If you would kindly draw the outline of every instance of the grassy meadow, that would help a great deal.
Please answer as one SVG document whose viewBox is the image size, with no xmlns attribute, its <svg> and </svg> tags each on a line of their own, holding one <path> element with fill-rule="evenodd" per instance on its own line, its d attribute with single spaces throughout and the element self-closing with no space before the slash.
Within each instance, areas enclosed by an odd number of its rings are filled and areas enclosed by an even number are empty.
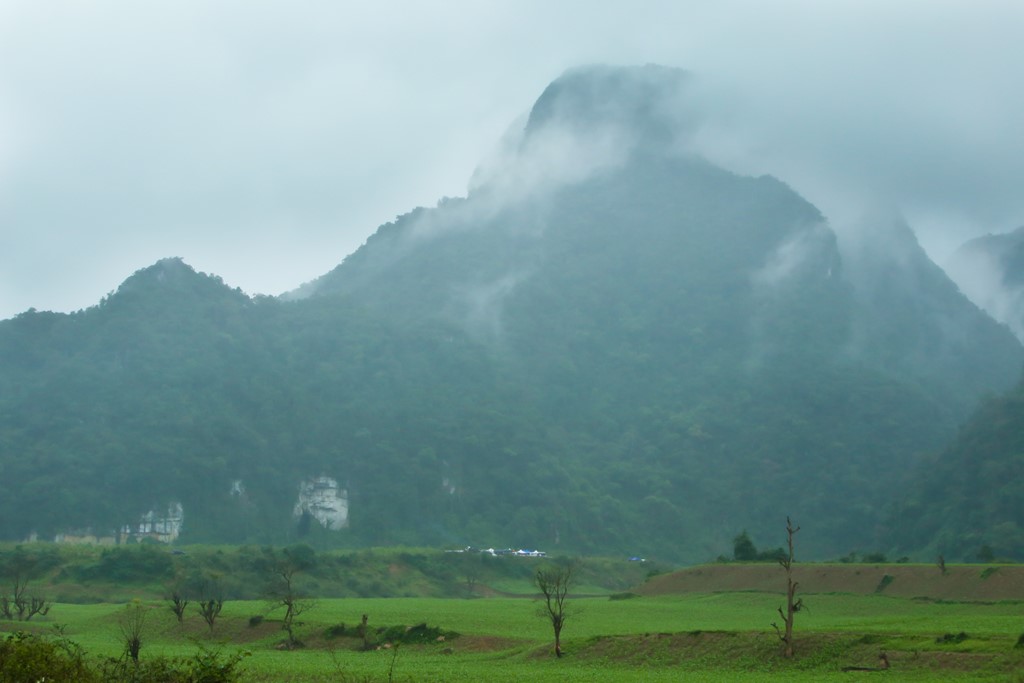
<svg viewBox="0 0 1024 683">
<path fill-rule="evenodd" d="M 530 580 L 542 560 L 475 558 L 427 550 L 401 549 L 314 553 L 310 548 L 296 547 L 308 561 L 299 584 L 302 594 L 320 596 L 296 620 L 295 635 L 303 647 L 286 649 L 282 609 L 257 596 L 265 595 L 266 563 L 278 556 L 271 549 L 240 547 L 73 549 L 42 545 L 0 549 L 1 559 L 21 558 L 35 568 L 32 589 L 54 601 L 47 615 L 25 622 L 0 620 L 0 632 L 30 631 L 58 643 L 61 636 L 81 647 L 91 662 L 124 656 L 123 626 L 131 609 L 145 612 L 140 662 L 214 652 L 223 660 L 241 654 L 241 681 L 265 682 L 474 681 L 865 681 L 884 676 L 903 681 L 1024 681 L 1024 567 L 1012 565 L 957 565 L 939 571 L 934 565 L 800 564 L 798 577 L 805 608 L 796 615 L 794 659 L 784 659 L 772 624 L 784 599 L 785 577 L 773 563 L 725 563 L 665 572 L 654 565 L 593 558 L 580 563 L 563 635 L 563 658 L 553 657 L 551 629 Z M 199 615 L 194 598 L 179 625 L 167 597 L 173 587 L 193 595 L 214 578 L 225 603 L 212 631 Z M 844 667 L 877 668 L 881 651 L 888 654 L 889 671 L 844 671 Z M 364 614 L 368 617 L 371 647 L 366 649 L 357 629 Z M 429 628 L 416 643 L 402 633 L 423 623 Z M 0 681 L 6 683 L 4 664 L 0 650 Z"/>
<path fill-rule="evenodd" d="M 782 596 L 763 593 L 736 592 L 614 599 L 576 598 L 563 635 L 566 655 L 558 660 L 551 653 L 549 624 L 538 614 L 539 603 L 529 598 L 438 599 L 432 598 L 330 599 L 318 601 L 302 618 L 297 634 L 306 646 L 296 650 L 281 650 L 280 614 L 263 601 L 228 601 L 212 632 L 191 608 L 180 625 L 165 602 L 148 602 L 141 657 L 192 655 L 200 645 L 227 653 L 249 652 L 242 665 L 245 681 L 568 681 L 677 680 L 684 671 L 688 680 L 858 680 L 881 672 L 842 672 L 844 666 L 875 667 L 879 651 L 887 651 L 893 666 L 888 673 L 902 680 L 1016 680 L 1013 672 L 1024 669 L 1024 650 L 1014 647 L 1024 627 L 1024 605 L 1016 602 L 967 603 L 842 594 L 808 595 L 796 627 L 797 656 L 791 662 L 778 657 L 778 640 L 770 625 Z M 74 605 L 57 603 L 44 621 L 30 622 L 33 629 L 49 630 L 55 625 L 92 655 L 116 657 L 123 651 L 119 623 L 127 607 L 113 604 Z M 333 625 L 357 625 L 365 613 L 371 627 L 425 624 L 460 634 L 436 642 L 360 651 L 361 640 L 351 637 L 329 638 L 324 632 Z M 253 627 L 251 618 L 265 617 Z"/>
</svg>

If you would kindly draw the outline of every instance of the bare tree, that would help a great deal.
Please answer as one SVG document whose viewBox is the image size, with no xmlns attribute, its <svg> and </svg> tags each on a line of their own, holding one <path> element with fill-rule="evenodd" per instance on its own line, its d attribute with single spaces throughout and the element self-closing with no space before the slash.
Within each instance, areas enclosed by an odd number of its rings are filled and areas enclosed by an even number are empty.
<svg viewBox="0 0 1024 683">
<path fill-rule="evenodd" d="M 217 576 L 212 576 L 202 582 L 200 593 L 203 597 L 199 601 L 199 613 L 207 624 L 211 633 L 213 632 L 215 622 L 219 615 L 222 609 L 224 601 L 221 593 L 219 581 Z"/>
<path fill-rule="evenodd" d="M 373 649 L 373 648 L 370 638 L 370 633 L 368 623 L 368 615 L 364 613 L 361 617 L 361 622 L 358 628 L 358 632 L 362 640 L 362 650 L 367 651 Z"/>
<path fill-rule="evenodd" d="M 183 590 L 179 589 L 173 589 L 170 599 L 171 603 L 170 608 L 175 615 L 179 624 L 183 623 L 184 614 L 190 601 L 185 595 Z"/>
<path fill-rule="evenodd" d="M 466 598 L 474 598 L 476 586 L 483 572 L 483 556 L 479 551 L 468 549 L 454 552 L 445 556 L 453 571 L 454 575 L 461 579 L 465 589 Z"/>
<path fill-rule="evenodd" d="M 565 622 L 568 616 L 567 607 L 567 597 L 573 578 L 575 566 L 571 564 L 561 565 L 538 569 L 535 576 L 535 583 L 541 592 L 544 602 L 542 613 L 551 623 L 554 635 L 554 650 L 557 657 L 561 657 L 562 653 L 560 637 Z"/>
<path fill-rule="evenodd" d="M 288 636 L 288 647 L 293 648 L 301 646 L 294 633 L 297 617 L 315 606 L 315 601 L 301 594 L 297 585 L 297 575 L 311 566 L 312 558 L 301 552 L 295 552 L 288 548 L 280 555 L 270 554 L 268 567 L 270 578 L 266 591 L 267 598 L 274 604 L 274 608 L 281 607 L 285 609 L 282 625 Z"/>
<path fill-rule="evenodd" d="M 142 645 L 142 636 L 146 615 L 146 610 L 141 603 L 136 600 L 131 604 L 126 606 L 126 611 L 121 617 L 119 625 L 125 647 L 125 655 L 137 664 Z"/>
<path fill-rule="evenodd" d="M 795 614 L 803 607 L 802 599 L 795 599 L 798 583 L 793 580 L 792 567 L 794 560 L 794 548 L 793 537 L 799 531 L 800 527 L 794 528 L 787 515 L 786 523 L 788 555 L 778 561 L 785 570 L 787 578 L 787 602 L 785 614 L 780 606 L 778 611 L 783 620 L 784 629 L 775 622 L 771 622 L 784 646 L 784 656 L 788 658 L 793 656 L 793 626 Z"/>
<path fill-rule="evenodd" d="M 184 617 L 188 606 L 196 593 L 194 581 L 189 582 L 187 567 L 181 562 L 175 561 L 175 575 L 173 579 L 167 586 L 167 598 L 169 602 L 169 608 L 175 616 L 179 624 L 183 624 Z"/>
<path fill-rule="evenodd" d="M 199 612 L 208 626 L 211 633 L 213 632 L 215 622 L 221 612 L 223 605 L 223 599 L 217 598 L 210 598 L 209 600 L 199 600 Z"/>
<path fill-rule="evenodd" d="M 28 621 L 35 615 L 45 616 L 48 613 L 51 605 L 43 598 L 35 596 L 30 596 L 25 613 L 24 619 Z"/>
<path fill-rule="evenodd" d="M 6 566 L 6 574 L 12 585 L 12 594 L 0 594 L 0 616 L 9 620 L 29 621 L 35 615 L 46 615 L 51 607 L 45 598 L 29 595 L 28 590 L 29 581 L 37 569 L 37 560 L 23 552 L 19 547 Z"/>
</svg>

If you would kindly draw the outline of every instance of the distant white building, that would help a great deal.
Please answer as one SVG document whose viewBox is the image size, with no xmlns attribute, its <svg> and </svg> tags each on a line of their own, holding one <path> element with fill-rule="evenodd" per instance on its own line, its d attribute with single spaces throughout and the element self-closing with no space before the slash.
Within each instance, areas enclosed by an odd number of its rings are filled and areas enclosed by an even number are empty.
<svg viewBox="0 0 1024 683">
<path fill-rule="evenodd" d="M 347 490 L 340 488 L 337 480 L 326 476 L 312 478 L 300 483 L 298 499 L 293 510 L 293 516 L 299 518 L 306 512 L 328 530 L 339 530 L 348 526 L 348 497 Z"/>
<path fill-rule="evenodd" d="M 178 502 L 172 502 L 164 513 L 151 510 L 142 515 L 136 524 L 122 527 L 120 535 L 120 542 L 138 541 L 147 538 L 166 543 L 170 543 L 177 539 L 182 529 L 184 516 L 182 503 Z"/>
</svg>

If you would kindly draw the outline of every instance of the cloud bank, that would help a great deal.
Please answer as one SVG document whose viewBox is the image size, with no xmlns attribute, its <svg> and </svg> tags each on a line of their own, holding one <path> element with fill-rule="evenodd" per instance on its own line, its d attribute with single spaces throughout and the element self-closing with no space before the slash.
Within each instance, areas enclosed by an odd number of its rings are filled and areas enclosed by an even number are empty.
<svg viewBox="0 0 1024 683">
<path fill-rule="evenodd" d="M 945 2 L 803 1 L 648 2 L 558 3 L 385 2 L 366 5 L 311 0 L 295 5 L 265 2 L 87 3 L 11 0 L 0 6 L 0 319 L 29 308 L 71 310 L 94 304 L 133 271 L 172 254 L 251 293 L 282 293 L 331 269 L 381 224 L 419 205 L 432 206 L 442 196 L 465 196 L 472 172 L 510 124 L 524 113 L 551 80 L 575 64 L 664 64 L 683 68 L 696 76 L 690 104 L 705 120 L 696 142 L 704 153 L 735 171 L 777 174 L 838 221 L 867 202 L 891 204 L 904 214 L 930 253 L 940 261 L 967 238 L 1024 225 L 1024 197 L 1017 186 L 1024 175 L 1024 58 L 1019 38 L 1024 27 L 1024 5 L 1014 1 Z"/>
</svg>

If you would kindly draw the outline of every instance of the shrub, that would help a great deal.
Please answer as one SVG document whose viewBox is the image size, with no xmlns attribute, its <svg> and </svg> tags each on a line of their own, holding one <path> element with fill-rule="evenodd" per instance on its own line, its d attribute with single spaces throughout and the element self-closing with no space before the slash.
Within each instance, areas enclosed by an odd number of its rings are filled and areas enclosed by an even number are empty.
<svg viewBox="0 0 1024 683">
<path fill-rule="evenodd" d="M 106 580 L 122 583 L 134 583 L 158 580 L 169 578 L 173 575 L 173 562 L 169 553 L 164 547 L 149 545 L 137 545 L 111 548 L 103 550 L 97 562 L 79 567 L 73 570 L 75 577 L 81 581 Z"/>
<path fill-rule="evenodd" d="M 199 650 L 188 663 L 187 669 L 190 676 L 187 680 L 197 683 L 234 683 L 240 680 L 241 675 L 240 666 L 242 660 L 250 654 L 246 652 L 236 652 L 228 656 L 223 656 L 221 652 L 200 646 Z"/>
<path fill-rule="evenodd" d="M 88 663 L 80 646 L 65 638 L 47 638 L 19 632 L 8 636 L 0 645 L 0 683 L 21 683 L 41 681 L 63 681 L 81 683 L 237 683 L 241 677 L 240 663 L 249 653 L 239 652 L 228 655 L 201 646 L 196 654 L 186 659 L 172 659 L 161 657 L 135 662 L 126 657 Z"/>
<path fill-rule="evenodd" d="M 440 642 L 457 637 L 457 633 L 444 631 L 438 627 L 430 627 L 425 622 L 417 625 L 408 627 L 402 625 L 378 628 L 377 632 L 379 641 L 397 644 L 420 644 Z"/>
<path fill-rule="evenodd" d="M 62 638 L 52 640 L 31 634 L 19 632 L 9 635 L 0 645 L 0 683 L 22 683 L 26 681 L 52 680 L 57 681 L 77 681 L 83 683 L 99 682 L 103 680 L 85 664 L 83 653 L 77 645 Z"/>
<path fill-rule="evenodd" d="M 248 653 L 238 652 L 226 657 L 219 651 L 200 646 L 199 651 L 190 658 L 181 659 L 158 657 L 135 663 L 125 659 L 109 659 L 99 665 L 97 681 L 101 680 L 107 683 L 238 683 L 241 675 L 239 664 Z"/>
<path fill-rule="evenodd" d="M 346 627 L 344 623 L 329 626 L 324 632 L 324 636 L 331 639 L 341 637 L 348 635 L 358 635 L 356 634 L 350 634 L 346 631 Z"/>
<path fill-rule="evenodd" d="M 609 595 L 609 600 L 623 600 L 636 598 L 641 597 L 637 594 L 632 592 L 623 592 Z"/>
</svg>

